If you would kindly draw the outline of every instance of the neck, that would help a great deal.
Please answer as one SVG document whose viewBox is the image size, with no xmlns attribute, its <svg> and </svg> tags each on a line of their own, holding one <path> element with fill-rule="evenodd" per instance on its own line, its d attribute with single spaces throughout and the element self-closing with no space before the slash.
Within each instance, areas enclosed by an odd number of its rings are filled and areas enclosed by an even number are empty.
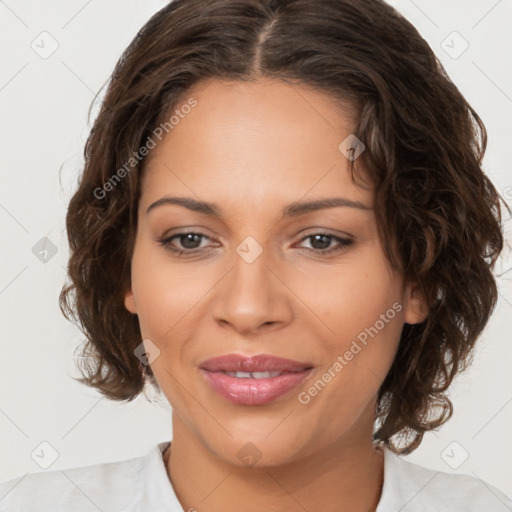
<svg viewBox="0 0 512 512">
<path fill-rule="evenodd" d="M 312 455 L 283 465 L 244 467 L 231 464 L 212 452 L 202 443 L 173 415 L 173 434 L 172 447 L 165 458 L 167 470 L 177 497 L 185 510 L 200 510 L 206 512 L 239 512 L 242 503 L 251 503 L 249 511 L 264 510 L 271 512 L 286 510 L 321 510 L 327 512 L 341 511 L 362 512 L 374 512 L 379 501 L 383 483 L 383 452 L 372 447 L 371 438 L 359 442 L 338 440 Z"/>
</svg>

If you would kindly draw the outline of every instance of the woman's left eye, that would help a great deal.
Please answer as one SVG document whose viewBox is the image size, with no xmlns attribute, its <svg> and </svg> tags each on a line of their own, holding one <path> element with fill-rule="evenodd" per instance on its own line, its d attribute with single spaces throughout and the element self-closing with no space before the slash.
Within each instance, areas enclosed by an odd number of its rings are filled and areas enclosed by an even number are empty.
<svg viewBox="0 0 512 512">
<path fill-rule="evenodd" d="M 316 234 L 309 235 L 302 239 L 302 241 L 306 240 L 311 239 L 310 244 L 314 246 L 311 249 L 306 247 L 306 249 L 322 253 L 328 253 L 337 252 L 349 246 L 353 243 L 353 240 L 348 238 L 343 238 L 333 235 L 325 233 L 314 233 Z M 326 246 L 331 246 L 331 241 L 335 241 L 339 244 L 333 248 L 326 248 Z"/>
<path fill-rule="evenodd" d="M 202 233 L 192 232 L 185 232 L 176 234 L 158 241 L 165 248 L 181 256 L 182 254 L 191 255 L 201 251 L 201 241 L 205 239 L 209 240 L 211 239 Z M 352 244 L 354 240 L 347 238 L 343 238 L 333 235 L 325 233 L 316 233 L 304 237 L 301 242 L 309 240 L 312 247 L 304 247 L 309 251 L 315 252 L 321 254 L 328 254 L 340 251 Z M 174 240 L 178 240 L 181 247 L 176 247 L 173 243 Z M 333 241 L 338 244 L 333 249 L 331 245 Z"/>
</svg>

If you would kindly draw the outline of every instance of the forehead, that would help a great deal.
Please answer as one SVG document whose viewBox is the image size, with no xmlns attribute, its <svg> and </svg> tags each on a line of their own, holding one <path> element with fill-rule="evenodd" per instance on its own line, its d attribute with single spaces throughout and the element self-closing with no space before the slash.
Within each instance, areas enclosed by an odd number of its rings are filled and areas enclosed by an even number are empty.
<svg viewBox="0 0 512 512">
<path fill-rule="evenodd" d="M 201 83 L 189 90 L 168 116 L 175 115 L 173 126 L 152 151 L 144 173 L 141 202 L 143 208 L 168 192 L 192 195 L 205 200 L 230 197 L 232 201 L 241 200 L 246 208 L 257 207 L 269 202 L 295 201 L 304 196 L 342 195 L 351 199 L 368 202 L 369 193 L 353 183 L 350 172 L 350 162 L 338 146 L 351 134 L 355 124 L 354 113 L 349 105 L 343 105 L 325 93 L 306 87 L 275 80 L 264 79 L 253 82 L 223 82 L 216 80 Z M 187 104 L 196 105 L 191 108 L 181 108 Z"/>
</svg>

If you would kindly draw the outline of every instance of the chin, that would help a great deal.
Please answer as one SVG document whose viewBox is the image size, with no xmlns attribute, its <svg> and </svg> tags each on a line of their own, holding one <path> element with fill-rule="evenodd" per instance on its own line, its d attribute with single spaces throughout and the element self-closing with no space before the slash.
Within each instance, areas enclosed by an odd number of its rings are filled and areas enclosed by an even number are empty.
<svg viewBox="0 0 512 512">
<path fill-rule="evenodd" d="M 300 449 L 295 436 L 281 436 L 277 435 L 272 439 L 272 433 L 267 440 L 259 431 L 258 436 L 237 436 L 233 439 L 226 439 L 216 440 L 212 443 L 205 439 L 204 441 L 215 455 L 226 463 L 240 468 L 259 469 L 283 466 L 294 462 L 298 459 L 307 455 Z"/>
</svg>

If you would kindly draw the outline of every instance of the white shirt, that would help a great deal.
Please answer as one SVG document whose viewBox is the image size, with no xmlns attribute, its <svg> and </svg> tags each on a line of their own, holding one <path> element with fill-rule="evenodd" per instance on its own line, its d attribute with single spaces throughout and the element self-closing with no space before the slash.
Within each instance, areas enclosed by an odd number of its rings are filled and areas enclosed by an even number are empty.
<svg viewBox="0 0 512 512">
<path fill-rule="evenodd" d="M 183 512 L 166 472 L 162 454 L 169 444 L 168 440 L 155 446 L 146 456 L 121 461 L 46 472 L 32 473 L 0 483 L 0 512 Z M 512 512 L 512 501 L 494 487 L 471 476 L 434 471 L 406 461 L 389 450 L 384 448 L 384 482 L 381 496 L 376 512 Z"/>
</svg>

